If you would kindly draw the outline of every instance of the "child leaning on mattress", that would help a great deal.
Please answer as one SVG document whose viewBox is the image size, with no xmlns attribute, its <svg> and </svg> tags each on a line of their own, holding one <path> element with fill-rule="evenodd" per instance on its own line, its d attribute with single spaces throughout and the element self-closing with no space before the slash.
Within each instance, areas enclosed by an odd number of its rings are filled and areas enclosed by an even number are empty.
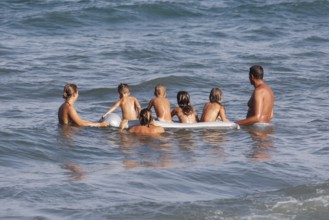
<svg viewBox="0 0 329 220">
<path fill-rule="evenodd" d="M 199 121 L 197 113 L 193 107 L 191 106 L 189 93 L 185 91 L 179 91 L 177 94 L 177 101 L 178 105 L 180 106 L 172 110 L 171 115 L 172 117 L 176 115 L 181 123 L 195 123 Z"/>
<path fill-rule="evenodd" d="M 210 93 L 209 96 L 209 98 L 210 102 L 209 102 L 204 105 L 203 111 L 200 122 L 214 122 L 217 120 L 224 121 L 222 122 L 226 122 L 230 121 L 226 118 L 224 106 L 221 104 L 222 96 L 222 91 L 218 88 L 213 88 Z"/>
<path fill-rule="evenodd" d="M 121 107 L 122 115 L 122 121 L 120 125 L 121 130 L 125 127 L 128 122 L 128 120 L 135 120 L 137 119 L 137 115 L 139 116 L 141 109 L 140 105 L 137 99 L 137 98 L 130 96 L 130 90 L 128 84 L 125 84 L 121 83 L 118 87 L 118 91 L 120 99 L 101 117 L 104 118 L 113 111 L 120 106 Z"/>
<path fill-rule="evenodd" d="M 166 97 L 167 93 L 166 92 L 166 87 L 162 84 L 157 84 L 154 91 L 155 98 L 154 98 L 151 100 L 150 101 L 147 108 L 149 110 L 151 110 L 152 107 L 154 107 L 157 118 L 160 121 L 172 122 L 172 120 L 170 108 L 170 102 Z"/>
</svg>

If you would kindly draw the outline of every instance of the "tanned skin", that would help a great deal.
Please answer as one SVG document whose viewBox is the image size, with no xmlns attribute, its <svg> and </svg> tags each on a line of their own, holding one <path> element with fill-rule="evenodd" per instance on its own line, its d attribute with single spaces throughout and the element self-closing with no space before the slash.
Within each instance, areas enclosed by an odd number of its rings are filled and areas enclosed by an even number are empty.
<svg viewBox="0 0 329 220">
<path fill-rule="evenodd" d="M 155 89 L 155 93 L 156 97 L 149 102 L 147 109 L 151 110 L 152 107 L 154 107 L 157 118 L 159 121 L 172 122 L 172 120 L 170 108 L 170 102 L 166 97 L 166 89 L 164 86 L 160 85 L 161 86 L 157 85 Z"/>
<path fill-rule="evenodd" d="M 120 99 L 101 117 L 104 118 L 109 114 L 111 113 L 120 106 L 121 107 L 122 115 L 122 121 L 120 125 L 120 130 L 123 130 L 127 124 L 129 120 L 136 120 L 140 113 L 141 109 L 141 107 L 137 99 L 137 98 L 130 96 L 130 90 L 128 84 L 127 84 L 120 83 L 118 87 L 118 92 Z"/>
<path fill-rule="evenodd" d="M 197 123 L 199 121 L 198 116 L 196 111 L 194 109 L 193 111 L 190 115 L 186 115 L 182 112 L 184 111 L 179 107 L 175 108 L 171 113 L 171 116 L 174 117 L 176 115 L 178 118 L 181 124 L 182 123 Z"/>
<path fill-rule="evenodd" d="M 146 126 L 140 125 L 131 127 L 128 131 L 130 133 L 138 134 L 151 135 L 159 134 L 165 132 L 164 128 L 159 126 L 156 126 L 152 124 L 148 125 L 150 126 Z"/>
<path fill-rule="evenodd" d="M 275 100 L 274 94 L 271 88 L 264 82 L 262 78 L 261 79 L 257 79 L 254 75 L 250 75 L 249 78 L 250 82 L 254 87 L 255 88 L 253 93 L 248 103 L 248 107 L 249 107 L 246 119 L 240 120 L 236 122 L 237 124 L 242 125 L 248 125 L 256 123 L 269 123 L 273 117 L 274 107 L 274 98 Z"/>
<path fill-rule="evenodd" d="M 82 126 L 101 127 L 106 127 L 110 125 L 106 122 L 100 122 L 102 123 L 95 122 L 91 122 L 84 120 L 80 119 L 80 118 L 73 105 L 76 101 L 78 97 L 78 92 L 76 92 L 61 105 L 58 111 L 58 116 L 59 124 L 64 125 L 73 125 Z"/>
<path fill-rule="evenodd" d="M 122 115 L 122 121 L 120 127 L 121 131 L 122 130 L 129 120 L 136 120 L 139 113 L 141 109 L 141 107 L 137 99 L 138 98 L 132 97 L 131 98 L 130 93 L 126 93 L 124 94 L 120 94 L 120 100 L 117 101 L 114 105 L 114 106 L 109 109 L 103 116 L 104 119 L 108 114 L 109 114 L 119 107 L 121 107 Z M 137 109 L 137 114 L 136 112 Z"/>
<path fill-rule="evenodd" d="M 141 110 L 139 117 L 140 125 L 131 127 L 128 131 L 130 133 L 148 135 L 154 135 L 159 134 L 164 132 L 164 128 L 161 127 L 156 125 L 154 120 L 152 116 L 152 112 L 149 109 L 145 108 L 146 109 Z"/>
<path fill-rule="evenodd" d="M 214 122 L 219 119 L 219 120 L 224 122 L 228 122 L 230 121 L 226 118 L 224 106 L 220 105 L 220 104 L 215 102 L 213 103 L 209 102 L 204 105 L 203 112 L 201 117 L 200 122 Z"/>
</svg>

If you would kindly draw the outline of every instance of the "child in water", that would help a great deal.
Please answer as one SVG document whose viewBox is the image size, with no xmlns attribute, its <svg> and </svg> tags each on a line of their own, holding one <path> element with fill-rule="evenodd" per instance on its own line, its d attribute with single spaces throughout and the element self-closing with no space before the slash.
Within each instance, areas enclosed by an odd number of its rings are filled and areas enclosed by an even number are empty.
<svg viewBox="0 0 329 220">
<path fill-rule="evenodd" d="M 209 96 L 209 98 L 210 102 L 205 104 L 203 110 L 203 111 L 200 122 L 214 122 L 218 119 L 224 122 L 228 122 L 229 120 L 226 118 L 224 106 L 221 104 L 222 96 L 222 91 L 218 88 L 213 88 L 210 93 Z"/>
<path fill-rule="evenodd" d="M 191 105 L 190 101 L 190 97 L 188 93 L 185 91 L 179 91 L 177 94 L 177 102 L 179 106 L 172 111 L 171 114 L 172 117 L 176 115 L 181 123 L 195 123 L 199 121 L 197 113 L 193 108 Z"/>
<path fill-rule="evenodd" d="M 113 107 L 112 107 L 101 117 L 104 118 L 113 111 L 120 106 L 121 107 L 122 115 L 122 121 L 119 129 L 123 129 L 126 124 L 127 124 L 128 120 L 136 120 L 141 110 L 141 108 L 137 98 L 130 96 L 130 90 L 128 84 L 125 84 L 121 83 L 118 87 L 118 91 L 120 99 L 115 103 Z M 136 112 L 137 110 L 137 114 L 136 116 Z"/>
<path fill-rule="evenodd" d="M 172 122 L 172 119 L 170 109 L 170 102 L 166 97 L 166 87 L 162 84 L 157 84 L 154 91 L 155 98 L 151 100 L 150 101 L 147 108 L 149 110 L 151 110 L 152 107 L 154 107 L 156 114 L 158 120 L 161 121 Z"/>
<path fill-rule="evenodd" d="M 152 112 L 148 109 L 146 108 L 142 110 L 141 111 L 139 117 L 140 125 L 131 127 L 128 131 L 129 133 L 142 134 L 149 134 L 147 135 L 154 134 L 164 133 L 164 128 L 155 125 L 154 120 L 152 116 Z"/>
</svg>

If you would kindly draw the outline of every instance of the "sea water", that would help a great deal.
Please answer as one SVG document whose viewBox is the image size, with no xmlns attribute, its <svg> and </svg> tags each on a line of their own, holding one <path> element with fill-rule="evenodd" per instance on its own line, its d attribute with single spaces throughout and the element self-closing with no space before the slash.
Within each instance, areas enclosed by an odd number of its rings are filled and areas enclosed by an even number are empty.
<svg viewBox="0 0 329 220">
<path fill-rule="evenodd" d="M 0 5 L 0 192 L 0 219 L 7 219 L 187 219 L 191 220 L 202 219 L 329 219 L 329 137 L 328 133 L 329 85 L 329 2 L 325 0 L 256 0 L 152 1 L 130 0 L 125 1 L 87 0 L 1 0 Z M 96 121 L 118 100 L 117 87 L 119 83 L 129 83 L 133 97 L 137 97 L 142 107 L 146 107 L 153 94 L 155 84 L 162 83 L 167 86 L 167 94 L 173 109 L 176 105 L 176 93 L 183 89 L 190 93 L 192 105 L 200 115 L 212 87 L 219 87 L 223 92 L 223 103 L 228 118 L 233 121 L 245 118 L 248 101 L 253 89 L 248 80 L 249 67 L 256 64 L 263 65 L 265 72 L 264 80 L 275 92 L 274 118 L 270 126 L 242 126 L 240 130 L 204 129 L 166 130 L 165 134 L 158 137 L 139 136 L 119 132 L 114 128 L 93 128 L 63 127 L 58 125 L 57 109 L 63 103 L 62 94 L 65 83 L 77 83 L 80 97 L 74 106 L 82 119 Z"/>
</svg>

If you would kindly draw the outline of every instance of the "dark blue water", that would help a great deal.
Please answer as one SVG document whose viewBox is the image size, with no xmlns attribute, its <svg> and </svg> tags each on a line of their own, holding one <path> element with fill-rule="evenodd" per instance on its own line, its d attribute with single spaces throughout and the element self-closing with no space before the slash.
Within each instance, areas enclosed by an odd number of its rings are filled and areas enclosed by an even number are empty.
<svg viewBox="0 0 329 220">
<path fill-rule="evenodd" d="M 2 0 L 0 4 L 0 88 L 0 219 L 224 219 L 329 219 L 329 170 L 328 166 L 329 144 L 328 128 L 329 86 L 329 2 L 324 0 L 286 1 L 217 1 L 213 0 L 197 1 L 122 1 L 64 0 L 58 1 Z M 144 108 L 152 97 L 156 83 L 165 83 L 172 108 L 176 106 L 175 96 L 179 90 L 190 92 L 192 104 L 200 114 L 212 87 L 219 87 L 223 92 L 227 117 L 232 121 L 244 118 L 247 110 L 247 103 L 253 89 L 248 80 L 249 66 L 261 64 L 265 70 L 265 80 L 275 92 L 275 115 L 271 126 L 265 127 L 250 126 L 235 130 L 168 130 L 160 137 L 147 137 L 121 133 L 114 128 L 65 128 L 58 126 L 57 111 L 62 102 L 62 90 L 65 83 L 76 83 L 79 88 L 79 99 L 75 106 L 81 118 L 95 122 L 119 99 L 115 88 L 122 82 L 130 84 L 132 93 Z"/>
</svg>

